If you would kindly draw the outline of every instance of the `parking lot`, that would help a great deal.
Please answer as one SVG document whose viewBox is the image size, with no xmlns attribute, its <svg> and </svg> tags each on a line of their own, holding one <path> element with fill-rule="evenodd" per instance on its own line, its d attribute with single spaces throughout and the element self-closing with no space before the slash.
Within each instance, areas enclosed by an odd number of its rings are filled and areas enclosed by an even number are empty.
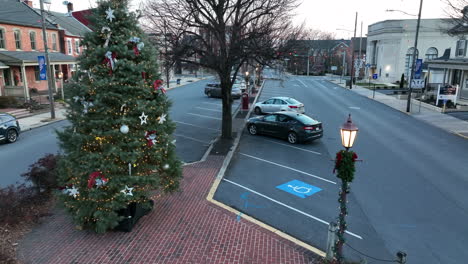
<svg viewBox="0 0 468 264">
<path fill-rule="evenodd" d="M 244 129 L 239 146 L 222 181 L 215 194 L 214 199 L 234 208 L 269 225 L 320 249 L 325 250 L 329 222 L 335 221 L 338 214 L 338 204 L 337 200 L 340 182 L 333 173 L 334 161 L 327 148 L 321 139 L 302 144 L 291 145 L 286 140 L 258 135 L 252 136 Z M 366 217 L 350 193 L 349 198 L 349 211 L 353 213 L 347 217 L 348 226 L 347 237 L 351 245 L 361 246 L 365 239 L 370 239 L 371 245 L 367 245 L 379 252 L 384 247 L 373 230 L 368 228 Z M 294 96 L 298 89 L 305 89 L 298 80 L 289 80 L 284 82 L 267 80 L 258 101 L 262 101 L 274 96 Z M 296 97 L 305 105 L 307 114 L 308 101 Z M 359 256 L 348 251 L 347 254 L 359 260 Z M 327 136 L 326 123 L 323 137 Z M 239 222 L 242 217 L 238 216 Z"/>
</svg>

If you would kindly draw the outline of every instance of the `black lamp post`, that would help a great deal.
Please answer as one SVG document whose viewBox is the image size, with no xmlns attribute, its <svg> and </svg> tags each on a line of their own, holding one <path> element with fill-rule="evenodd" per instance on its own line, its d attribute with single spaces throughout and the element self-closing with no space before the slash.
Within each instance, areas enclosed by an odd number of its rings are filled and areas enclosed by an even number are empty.
<svg viewBox="0 0 468 264">
<path fill-rule="evenodd" d="M 337 172 L 337 177 L 341 179 L 342 183 L 338 201 L 340 204 L 340 214 L 338 218 L 338 223 L 337 240 L 334 249 L 335 259 L 340 263 L 344 262 L 342 249 L 345 242 L 344 236 L 347 226 L 345 219 L 347 213 L 347 209 L 346 205 L 347 201 L 347 194 L 350 192 L 349 183 L 353 181 L 355 169 L 354 163 L 358 156 L 352 151 L 348 151 L 352 147 L 357 136 L 358 128 L 353 123 L 351 119 L 351 115 L 349 115 L 348 119 L 342 126 L 340 130 L 342 143 L 346 150 L 342 150 L 337 153 L 335 163 L 335 169 Z"/>
</svg>

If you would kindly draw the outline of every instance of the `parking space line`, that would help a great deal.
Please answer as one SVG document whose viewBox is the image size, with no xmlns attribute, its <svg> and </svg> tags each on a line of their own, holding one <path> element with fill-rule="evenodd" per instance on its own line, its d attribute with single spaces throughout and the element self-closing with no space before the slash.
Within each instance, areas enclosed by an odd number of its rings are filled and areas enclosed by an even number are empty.
<svg viewBox="0 0 468 264">
<path fill-rule="evenodd" d="M 306 84 L 299 79 L 296 80 L 299 81 L 302 85 L 303 83 L 304 87 L 308 87 Z"/>
<path fill-rule="evenodd" d="M 273 202 L 292 210 L 315 220 L 328 226 L 330 224 L 327 222 L 319 218 L 299 210 L 274 199 L 253 190 L 249 188 L 232 181 L 223 178 L 223 181 L 225 181 L 232 184 L 244 189 L 252 193 L 256 194 Z M 348 231 L 344 231 L 348 234 L 357 238 L 362 239 L 364 239 L 362 237 L 354 233 Z"/>
<path fill-rule="evenodd" d="M 207 145 L 211 143 L 212 142 L 208 142 L 204 141 L 191 137 L 186 136 L 179 134 L 174 133 L 173 135 L 177 136 L 175 137 L 180 137 L 188 139 L 194 141 L 199 142 L 204 144 L 208 144 Z"/>
<path fill-rule="evenodd" d="M 216 131 L 220 131 L 220 129 L 216 129 L 207 127 L 204 127 L 188 123 L 179 121 L 174 121 L 172 122 L 179 123 L 185 125 L 191 126 L 204 129 L 212 130 Z"/>
<path fill-rule="evenodd" d="M 222 106 L 222 104 L 216 103 L 207 102 L 203 102 L 201 103 L 214 105 L 221 106 Z"/>
<path fill-rule="evenodd" d="M 195 107 L 195 108 L 209 111 L 222 112 L 222 110 L 214 109 L 205 108 L 201 107 Z"/>
<path fill-rule="evenodd" d="M 298 172 L 305 175 L 319 179 L 332 184 L 336 184 L 337 183 L 326 179 L 309 173 L 292 168 L 287 166 L 283 165 L 270 161 L 266 160 L 256 157 L 243 153 L 239 153 L 239 154 L 255 159 L 268 163 L 281 167 Z"/>
<path fill-rule="evenodd" d="M 281 143 L 266 139 L 264 140 L 267 141 L 280 145 L 296 149 L 312 153 L 314 154 L 321 155 L 321 153 L 305 149 L 293 146 L 286 144 Z"/>
<path fill-rule="evenodd" d="M 214 117 L 203 115 L 192 113 L 187 113 L 187 114 L 201 117 L 213 119 L 218 120 L 223 120 L 220 118 Z"/>
</svg>

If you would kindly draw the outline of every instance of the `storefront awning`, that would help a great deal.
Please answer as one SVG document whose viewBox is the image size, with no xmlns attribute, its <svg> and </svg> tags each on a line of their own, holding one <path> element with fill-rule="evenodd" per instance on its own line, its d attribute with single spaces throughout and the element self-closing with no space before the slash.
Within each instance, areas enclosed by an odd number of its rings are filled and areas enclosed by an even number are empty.
<svg viewBox="0 0 468 264">
<path fill-rule="evenodd" d="M 46 54 L 42 52 L 28 51 L 0 51 L 0 60 L 3 64 L 12 66 L 27 65 L 25 66 L 32 65 L 38 65 L 38 56 L 43 56 Z M 50 52 L 49 54 L 50 64 L 76 64 L 76 58 L 62 53 L 56 52 Z"/>
<path fill-rule="evenodd" d="M 441 69 L 451 69 L 468 70 L 468 60 L 466 59 L 452 59 L 440 60 L 434 59 L 436 60 L 431 60 L 427 61 L 427 63 L 428 67 L 432 69 L 436 68 Z"/>
<path fill-rule="evenodd" d="M 0 61 L 0 69 L 3 69 L 8 68 L 10 67 L 6 65 Z"/>
</svg>

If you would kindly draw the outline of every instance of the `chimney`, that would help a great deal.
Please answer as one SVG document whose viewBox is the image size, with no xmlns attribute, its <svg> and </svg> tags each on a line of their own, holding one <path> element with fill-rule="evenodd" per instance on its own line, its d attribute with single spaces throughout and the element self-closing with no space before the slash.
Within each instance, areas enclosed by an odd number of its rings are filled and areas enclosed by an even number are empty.
<svg viewBox="0 0 468 264">
<path fill-rule="evenodd" d="M 33 3 L 32 0 L 24 0 L 23 2 L 27 4 L 28 6 L 32 8 L 33 7 Z"/>
<path fill-rule="evenodd" d="M 73 11 L 73 3 L 72 2 L 68 2 L 67 5 L 67 9 L 68 13 L 74 12 Z"/>
</svg>

